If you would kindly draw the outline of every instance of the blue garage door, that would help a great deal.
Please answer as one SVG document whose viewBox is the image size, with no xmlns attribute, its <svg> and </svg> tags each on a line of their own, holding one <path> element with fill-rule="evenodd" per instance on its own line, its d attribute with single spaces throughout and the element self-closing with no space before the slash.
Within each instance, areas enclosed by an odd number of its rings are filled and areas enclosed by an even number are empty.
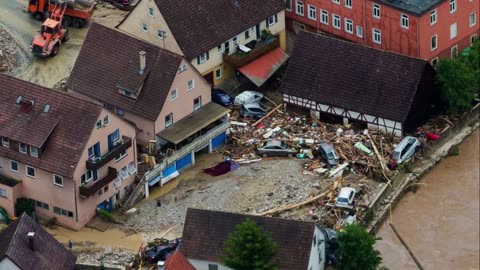
<svg viewBox="0 0 480 270">
<path fill-rule="evenodd" d="M 175 172 L 176 171 L 175 164 L 173 164 L 165 168 L 162 172 L 162 176 L 165 177 L 166 177 L 171 174 Z"/>
<path fill-rule="evenodd" d="M 223 145 L 226 141 L 226 133 L 224 132 L 220 134 L 219 135 L 212 139 L 212 149 L 214 149 L 221 145 Z"/>
<path fill-rule="evenodd" d="M 188 154 L 181 158 L 176 161 L 176 169 L 179 170 L 180 170 L 185 167 L 191 164 L 192 162 L 192 157 L 190 152 L 189 154 Z"/>
</svg>

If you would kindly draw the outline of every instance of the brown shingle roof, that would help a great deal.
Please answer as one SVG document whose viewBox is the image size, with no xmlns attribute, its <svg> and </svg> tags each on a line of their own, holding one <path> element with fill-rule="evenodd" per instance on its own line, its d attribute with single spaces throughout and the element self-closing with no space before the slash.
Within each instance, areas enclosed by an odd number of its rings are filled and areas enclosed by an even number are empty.
<svg viewBox="0 0 480 270">
<path fill-rule="evenodd" d="M 0 261 L 6 256 L 21 269 L 26 270 L 34 269 L 41 270 L 73 270 L 76 262 L 76 257 L 52 236 L 39 225 L 35 223 L 31 217 L 24 213 L 20 218 L 8 226 L 0 235 Z M 34 251 L 31 250 L 27 236 L 28 232 L 34 232 Z"/>
<path fill-rule="evenodd" d="M 271 16 L 285 9 L 284 1 L 280 0 L 203 0 L 199 1 L 185 0 L 154 0 L 186 58 L 190 60 L 230 39 Z"/>
<path fill-rule="evenodd" d="M 180 251 L 181 250 L 178 250 L 174 252 L 174 254 L 167 259 L 164 266 L 165 270 L 197 270 L 193 266 L 188 260 Z"/>
<path fill-rule="evenodd" d="M 102 102 L 114 105 L 122 109 L 153 121 L 157 119 L 177 72 L 182 59 L 182 56 L 163 50 L 158 47 L 125 34 L 98 24 L 92 23 L 67 83 L 68 88 L 72 90 Z M 127 87 L 135 93 L 141 86 L 139 97 L 135 100 L 122 95 L 118 91 L 119 86 L 123 88 Z M 146 51 L 146 69 L 144 75 L 139 75 L 139 51 Z"/>
<path fill-rule="evenodd" d="M 187 212 L 183 233 L 181 251 L 187 258 L 219 262 L 224 253 L 224 242 L 227 240 L 228 234 L 234 231 L 236 225 L 242 223 L 248 218 L 252 220 L 266 231 L 270 232 L 273 240 L 278 246 L 279 250 L 275 262 L 277 263 L 280 270 L 306 270 L 308 266 L 312 242 L 315 231 L 315 223 L 256 216 L 252 216 L 232 213 L 195 209 L 189 208 Z"/>
<path fill-rule="evenodd" d="M 428 62 L 423 60 L 374 49 L 361 45 L 305 32 L 301 32 L 297 37 L 295 47 L 290 58 L 280 91 L 284 93 L 313 100 L 321 103 L 402 122 L 404 122 L 407 116 Z"/>
<path fill-rule="evenodd" d="M 101 107 L 90 102 L 78 99 L 70 95 L 49 89 L 24 81 L 5 75 L 0 75 L 0 135 L 14 140 L 33 145 L 45 145 L 40 158 L 21 153 L 17 150 L 0 147 L 0 155 L 47 171 L 71 178 L 79 160 L 102 109 Z M 34 106 L 26 113 L 22 111 L 21 106 L 15 104 L 19 95 L 24 100 L 34 100 Z M 48 103 L 51 107 L 49 113 L 44 113 L 44 108 Z"/>
</svg>

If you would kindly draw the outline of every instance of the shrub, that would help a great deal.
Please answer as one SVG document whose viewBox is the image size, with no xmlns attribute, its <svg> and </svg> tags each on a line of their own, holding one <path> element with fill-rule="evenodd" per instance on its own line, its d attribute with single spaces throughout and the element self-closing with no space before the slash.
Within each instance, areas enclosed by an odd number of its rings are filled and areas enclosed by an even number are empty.
<svg viewBox="0 0 480 270">
<path fill-rule="evenodd" d="M 97 211 L 97 214 L 103 219 L 110 222 L 114 222 L 115 220 L 113 216 L 110 212 L 109 212 L 105 210 L 101 209 Z"/>
<path fill-rule="evenodd" d="M 372 209 L 370 207 L 366 212 L 364 217 L 363 220 L 366 224 L 370 224 L 374 217 L 374 214 Z"/>
</svg>

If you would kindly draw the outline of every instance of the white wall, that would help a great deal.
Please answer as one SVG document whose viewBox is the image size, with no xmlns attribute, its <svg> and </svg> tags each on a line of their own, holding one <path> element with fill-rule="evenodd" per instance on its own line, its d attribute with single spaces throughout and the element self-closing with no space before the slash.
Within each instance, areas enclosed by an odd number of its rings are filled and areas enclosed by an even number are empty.
<svg viewBox="0 0 480 270">
<path fill-rule="evenodd" d="M 218 266 L 218 270 L 232 270 L 232 269 L 222 265 L 220 263 L 216 262 L 207 261 L 192 259 L 188 259 L 191 264 L 198 270 L 209 270 L 209 269 L 208 265 L 211 264 L 217 265 Z"/>
<path fill-rule="evenodd" d="M 0 270 L 22 270 L 16 266 L 9 258 L 5 258 L 1 261 L 0 262 Z"/>
<path fill-rule="evenodd" d="M 312 244 L 310 255 L 309 264 L 307 269 L 310 270 L 324 270 L 325 268 L 325 263 L 326 259 L 325 252 L 325 237 L 323 233 L 318 227 L 319 226 L 315 226 L 315 232 L 313 237 L 312 238 L 311 244 Z M 316 240 L 314 244 L 313 238 L 314 236 Z"/>
</svg>

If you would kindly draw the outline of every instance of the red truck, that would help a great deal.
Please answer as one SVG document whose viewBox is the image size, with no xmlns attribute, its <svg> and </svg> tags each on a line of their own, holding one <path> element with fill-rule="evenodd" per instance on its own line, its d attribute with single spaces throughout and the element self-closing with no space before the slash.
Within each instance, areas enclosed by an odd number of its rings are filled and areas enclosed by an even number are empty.
<svg viewBox="0 0 480 270">
<path fill-rule="evenodd" d="M 86 2 L 92 4 L 84 9 L 74 7 L 74 1 L 68 0 L 69 4 L 66 8 L 62 23 L 62 26 L 65 27 L 72 26 L 76 28 L 82 28 L 90 19 L 93 15 L 94 10 L 96 5 L 95 1 L 90 2 L 86 1 L 81 1 L 84 3 Z M 55 4 L 57 4 L 59 0 L 29 0 L 27 9 L 30 14 L 37 20 L 41 21 L 45 18 L 48 18 L 55 8 Z"/>
</svg>

